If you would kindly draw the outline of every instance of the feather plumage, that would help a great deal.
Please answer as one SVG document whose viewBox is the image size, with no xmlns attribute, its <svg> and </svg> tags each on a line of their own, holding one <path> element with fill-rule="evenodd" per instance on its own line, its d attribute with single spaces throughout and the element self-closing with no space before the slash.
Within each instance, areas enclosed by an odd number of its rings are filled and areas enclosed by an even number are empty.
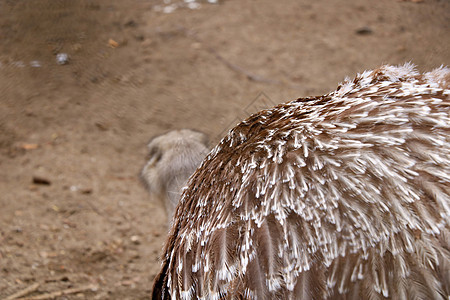
<svg viewBox="0 0 450 300">
<path fill-rule="evenodd" d="M 450 139 L 450 70 L 443 67 L 421 76 L 410 63 L 399 67 L 385 66 L 373 71 L 367 71 L 340 85 L 337 90 L 324 96 L 298 99 L 255 114 L 234 128 L 210 153 L 197 171 L 193 174 L 178 206 L 163 258 L 162 268 L 154 283 L 154 299 L 177 299 L 191 297 L 210 299 L 446 299 L 449 295 Z"/>
</svg>

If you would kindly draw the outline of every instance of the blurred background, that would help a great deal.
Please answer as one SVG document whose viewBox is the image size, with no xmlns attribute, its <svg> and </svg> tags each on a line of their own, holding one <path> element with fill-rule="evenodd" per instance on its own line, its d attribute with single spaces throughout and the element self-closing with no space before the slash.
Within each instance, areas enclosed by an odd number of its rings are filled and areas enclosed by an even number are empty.
<svg viewBox="0 0 450 300">
<path fill-rule="evenodd" d="M 221 1 L 169 0 L 0 0 L 0 299 L 17 299 L 22 295 L 44 299 L 149 299 L 152 281 L 159 267 L 159 258 L 167 231 L 164 207 L 148 196 L 137 177 L 146 157 L 146 144 L 151 137 L 177 128 L 193 128 L 207 133 L 213 146 L 238 122 L 260 109 L 301 97 L 319 95 L 334 90 L 345 77 L 386 64 L 414 63 L 422 72 L 450 63 L 450 0 L 353 0 L 278 0 L 225 0 Z"/>
</svg>

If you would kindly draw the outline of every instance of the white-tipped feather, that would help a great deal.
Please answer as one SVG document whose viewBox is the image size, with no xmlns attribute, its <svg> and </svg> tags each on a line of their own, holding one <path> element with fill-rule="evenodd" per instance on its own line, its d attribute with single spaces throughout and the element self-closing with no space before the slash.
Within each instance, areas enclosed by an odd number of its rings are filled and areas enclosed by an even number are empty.
<svg viewBox="0 0 450 300">
<path fill-rule="evenodd" d="M 320 97 L 299 99 L 253 115 L 233 129 L 208 156 L 201 166 L 193 175 L 178 207 L 163 258 L 162 270 L 155 280 L 153 297 L 168 299 L 194 298 L 215 299 L 450 299 L 450 244 L 449 240 L 450 200 L 450 70 L 443 67 L 423 75 L 419 74 L 411 63 L 400 67 L 386 66 L 357 75 L 355 79 L 345 81 L 336 91 Z"/>
</svg>

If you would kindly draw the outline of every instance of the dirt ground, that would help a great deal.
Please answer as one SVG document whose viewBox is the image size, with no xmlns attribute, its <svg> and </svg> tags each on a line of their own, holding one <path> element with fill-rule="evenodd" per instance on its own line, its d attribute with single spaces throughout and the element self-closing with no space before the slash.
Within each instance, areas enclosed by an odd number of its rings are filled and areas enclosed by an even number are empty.
<svg viewBox="0 0 450 300">
<path fill-rule="evenodd" d="M 159 267 L 159 258 L 167 230 L 165 209 L 147 194 L 138 176 L 146 156 L 146 143 L 153 136 L 177 128 L 192 128 L 208 133 L 212 147 L 234 124 L 261 108 L 300 97 L 325 93 L 334 89 L 345 77 L 382 64 L 400 64 L 411 61 L 422 71 L 450 64 L 450 0 L 401 1 L 389 0 L 315 0 L 224 0 L 217 3 L 152 0 L 60 0 L 0 0 L 0 299 L 20 299 L 19 292 L 30 299 L 149 299 L 153 279 Z M 70 59 L 60 66 L 56 60 L 60 53 L 66 53 Z"/>
</svg>

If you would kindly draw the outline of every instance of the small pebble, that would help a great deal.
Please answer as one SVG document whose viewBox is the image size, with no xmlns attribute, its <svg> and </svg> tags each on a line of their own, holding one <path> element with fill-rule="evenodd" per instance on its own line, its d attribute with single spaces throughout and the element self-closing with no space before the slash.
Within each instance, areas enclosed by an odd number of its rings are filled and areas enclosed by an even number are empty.
<svg viewBox="0 0 450 300">
<path fill-rule="evenodd" d="M 140 237 L 136 235 L 132 235 L 134 236 L 131 236 L 130 240 L 135 244 L 138 244 L 136 245 L 140 244 Z"/>
<path fill-rule="evenodd" d="M 193 2 L 192 3 L 188 3 L 187 5 L 189 9 L 193 9 L 192 10 L 201 8 L 201 5 L 199 3 Z"/>
<path fill-rule="evenodd" d="M 33 176 L 33 180 L 32 178 L 33 184 L 46 185 L 51 185 L 51 181 L 49 179 L 39 176 Z"/>
<path fill-rule="evenodd" d="M 162 11 L 167 14 L 174 12 L 177 8 L 177 5 L 173 4 L 175 5 L 169 5 L 164 7 Z"/>
<path fill-rule="evenodd" d="M 372 28 L 368 27 L 369 26 L 365 26 L 363 27 L 362 27 L 356 30 L 356 34 L 361 35 L 368 35 L 373 33 L 373 32 Z"/>
<path fill-rule="evenodd" d="M 36 68 L 37 68 L 41 67 L 41 63 L 39 61 L 35 60 L 34 60 L 30 62 L 30 66 Z"/>
<path fill-rule="evenodd" d="M 56 56 L 56 60 L 57 64 L 62 65 L 64 65 L 68 63 L 69 61 L 69 57 L 67 53 L 58 53 Z"/>
</svg>

